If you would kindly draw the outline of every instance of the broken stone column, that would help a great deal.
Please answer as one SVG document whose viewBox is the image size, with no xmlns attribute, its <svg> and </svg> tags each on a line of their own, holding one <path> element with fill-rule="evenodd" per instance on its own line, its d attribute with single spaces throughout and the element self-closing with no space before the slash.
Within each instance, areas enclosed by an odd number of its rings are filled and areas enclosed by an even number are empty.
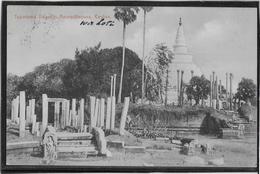
<svg viewBox="0 0 260 174">
<path fill-rule="evenodd" d="M 95 109 L 94 116 L 94 127 L 97 127 L 98 125 L 98 119 L 99 107 L 100 99 L 96 99 Z"/>
<path fill-rule="evenodd" d="M 14 117 L 15 103 L 15 99 L 13 99 L 11 103 L 11 121 L 14 121 Z"/>
<path fill-rule="evenodd" d="M 28 113 L 28 118 L 26 120 L 27 123 L 32 123 L 32 119 L 31 121 L 32 117 L 31 119 L 32 115 L 32 100 L 29 100 Z"/>
<path fill-rule="evenodd" d="M 111 125 L 110 126 L 111 130 L 114 130 L 115 126 L 115 114 L 116 100 L 114 95 L 112 98 L 112 104 L 111 119 Z"/>
<path fill-rule="evenodd" d="M 124 105 L 121 116 L 120 126 L 119 133 L 120 135 L 124 135 L 125 124 L 128 110 L 129 106 L 129 102 L 130 98 L 129 97 L 125 97 Z"/>
<path fill-rule="evenodd" d="M 32 126 L 31 133 L 34 135 L 36 131 L 35 126 L 36 128 L 36 115 L 34 115 L 36 114 L 32 115 L 31 119 L 32 117 Z"/>
<path fill-rule="evenodd" d="M 104 109 L 105 105 L 105 99 L 103 98 L 101 98 L 100 103 L 100 126 L 103 127 L 104 127 L 104 121 L 105 107 Z"/>
<path fill-rule="evenodd" d="M 94 127 L 93 129 L 93 133 L 95 137 L 96 141 L 97 147 L 99 154 L 106 155 L 107 153 L 107 144 L 104 133 L 102 129 L 97 127 Z"/>
<path fill-rule="evenodd" d="M 18 125 L 19 121 L 19 117 L 18 119 L 19 111 L 19 96 L 17 96 L 14 103 L 14 120 Z"/>
<path fill-rule="evenodd" d="M 70 117 L 70 102 L 68 99 L 66 102 L 65 116 L 66 118 L 66 126 L 70 126 L 71 122 Z"/>
<path fill-rule="evenodd" d="M 83 130 L 84 122 L 84 99 L 81 99 L 80 102 L 80 115 L 79 113 L 80 119 L 80 130 L 82 131 Z"/>
<path fill-rule="evenodd" d="M 75 126 L 75 122 L 76 112 L 76 99 L 72 99 L 72 110 L 71 114 L 72 124 L 73 122 L 72 126 Z"/>
<path fill-rule="evenodd" d="M 87 125 L 84 125 L 83 132 L 86 133 L 87 131 Z"/>
<path fill-rule="evenodd" d="M 94 96 L 90 96 L 90 107 L 91 111 L 90 109 L 91 113 L 90 123 L 90 127 L 89 131 L 91 131 L 92 128 L 95 127 L 95 121 L 94 123 L 95 119 L 94 121 L 95 110 L 95 106 L 96 98 Z"/>
<path fill-rule="evenodd" d="M 42 125 L 41 132 L 41 136 L 43 135 L 47 127 L 48 123 L 48 98 L 46 94 L 42 94 Z"/>
<path fill-rule="evenodd" d="M 72 126 L 73 122 L 72 114 L 72 110 L 69 110 L 69 126 Z"/>
<path fill-rule="evenodd" d="M 25 101 L 26 103 L 25 98 L 25 91 L 20 91 L 20 112 L 19 116 L 20 114 L 19 125 L 19 135 L 20 137 L 24 137 L 25 135 L 25 107 L 26 109 Z"/>
<path fill-rule="evenodd" d="M 31 108 L 30 112 L 31 116 L 30 118 L 32 119 L 32 117 L 35 113 L 35 99 L 31 99 L 31 105 L 30 110 Z M 32 120 L 31 121 L 32 123 Z"/>
<path fill-rule="evenodd" d="M 115 90 L 116 92 L 116 74 L 114 74 L 114 81 L 113 92 L 113 96 L 117 95 L 116 94 Z M 119 100 L 118 102 L 120 102 Z"/>
<path fill-rule="evenodd" d="M 60 125 L 61 129 L 64 129 L 65 127 L 65 110 L 66 104 L 64 99 L 61 103 L 60 101 L 61 105 L 61 109 L 60 120 Z"/>
<path fill-rule="evenodd" d="M 59 129 L 60 127 L 60 121 L 59 123 L 60 119 L 59 121 L 60 106 L 60 102 L 55 102 L 55 106 L 54 109 L 55 107 L 54 112 L 54 128 Z"/>
<path fill-rule="evenodd" d="M 40 136 L 40 131 L 39 128 L 40 130 L 39 126 L 40 128 L 40 123 L 38 122 L 36 122 L 35 126 L 35 130 L 36 136 Z"/>
<path fill-rule="evenodd" d="M 26 117 L 25 121 L 26 123 L 30 123 L 29 119 L 30 121 L 30 106 L 26 106 Z"/>
<path fill-rule="evenodd" d="M 111 97 L 108 97 L 107 99 L 107 103 L 106 118 L 106 124 L 105 128 L 109 130 L 110 128 L 110 123 L 111 117 L 110 119 L 111 113 Z"/>
<path fill-rule="evenodd" d="M 113 83 L 114 77 L 115 76 L 111 76 L 111 81 L 110 94 L 111 98 L 113 95 L 113 87 L 114 81 Z"/>
</svg>

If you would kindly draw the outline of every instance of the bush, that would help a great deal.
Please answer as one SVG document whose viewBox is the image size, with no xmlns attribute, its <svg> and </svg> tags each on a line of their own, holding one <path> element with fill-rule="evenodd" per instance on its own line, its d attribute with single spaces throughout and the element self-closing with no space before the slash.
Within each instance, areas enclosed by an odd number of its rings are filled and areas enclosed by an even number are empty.
<svg viewBox="0 0 260 174">
<path fill-rule="evenodd" d="M 203 119 L 206 115 L 207 112 L 211 112 L 211 108 L 200 108 L 196 107 L 178 108 L 160 106 L 150 105 L 137 105 L 131 104 L 128 113 L 130 115 L 131 121 L 132 126 L 137 127 L 145 128 L 168 127 L 178 127 L 187 126 L 191 124 L 191 123 L 197 125 L 195 126 L 199 127 Z"/>
<path fill-rule="evenodd" d="M 244 104 L 237 110 L 238 112 L 240 117 L 243 118 L 247 119 L 249 122 L 250 117 L 252 114 L 252 106 L 251 106 L 246 103 Z"/>
</svg>

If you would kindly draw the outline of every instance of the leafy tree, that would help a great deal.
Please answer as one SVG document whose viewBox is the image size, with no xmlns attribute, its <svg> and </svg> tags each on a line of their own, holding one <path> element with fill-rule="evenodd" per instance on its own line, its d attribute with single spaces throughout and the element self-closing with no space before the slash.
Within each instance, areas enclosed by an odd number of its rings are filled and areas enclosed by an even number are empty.
<svg viewBox="0 0 260 174">
<path fill-rule="evenodd" d="M 160 100 L 161 99 L 160 96 L 160 82 L 157 77 L 158 76 L 154 76 L 154 75 L 151 71 L 147 70 L 146 72 L 146 76 L 145 80 L 146 88 L 145 92 L 146 98 L 150 101 L 156 102 Z"/>
<path fill-rule="evenodd" d="M 237 90 L 237 93 L 234 95 L 240 100 L 238 101 L 242 100 L 246 102 L 248 103 L 246 104 L 250 104 L 250 100 L 252 100 L 256 95 L 256 86 L 253 81 L 252 79 L 242 78 L 243 79 L 239 82 Z"/>
<path fill-rule="evenodd" d="M 131 23 L 135 21 L 137 17 L 137 14 L 139 10 L 139 8 L 135 7 L 115 7 L 114 10 L 115 14 L 114 15 L 116 19 L 123 22 L 123 45 L 122 62 L 121 73 L 120 80 L 120 84 L 118 98 L 118 102 L 121 103 L 122 86 L 123 80 L 124 69 L 125 59 L 125 34 L 126 26 Z"/>
<path fill-rule="evenodd" d="M 186 87 L 186 94 L 196 101 L 196 105 L 199 104 L 199 101 L 207 98 L 210 92 L 210 81 L 208 80 L 202 75 L 201 77 L 195 76 L 191 79 L 189 84 Z"/>
<path fill-rule="evenodd" d="M 83 50 L 76 50 L 75 62 L 65 67 L 65 75 L 63 81 L 68 93 L 72 96 L 78 97 L 87 95 L 97 95 L 108 96 L 110 93 L 110 76 L 114 74 L 120 74 L 120 69 L 122 62 L 122 47 L 118 47 L 111 49 L 100 49 L 100 44 L 92 48 L 88 48 Z M 123 87 L 122 96 L 129 96 L 131 92 L 135 96 L 140 96 L 141 87 L 141 83 L 137 76 L 140 76 L 141 68 L 141 62 L 136 53 L 126 48 L 125 51 L 125 64 L 124 71 L 126 76 L 123 80 Z M 120 83 L 116 83 L 116 89 L 119 89 L 119 84 Z M 117 75 L 117 82 L 118 82 L 120 77 Z M 115 90 L 118 95 L 117 91 L 119 90 Z"/>
<path fill-rule="evenodd" d="M 156 55 L 156 59 L 157 67 L 155 73 L 157 77 L 156 79 L 158 80 L 160 90 L 159 90 L 161 98 L 162 100 L 162 96 L 165 92 L 165 105 L 167 105 L 167 101 L 168 83 L 169 65 L 171 62 L 173 58 L 173 54 L 171 50 L 163 43 L 159 44 L 157 44 L 154 49 L 155 55 Z M 164 84 L 163 82 L 165 82 L 165 86 Z"/>
<path fill-rule="evenodd" d="M 91 47 L 80 51 L 76 48 L 75 55 L 75 60 L 63 59 L 61 61 L 53 63 L 45 64 L 36 67 L 33 71 L 26 74 L 22 77 L 10 74 L 8 74 L 7 83 L 7 94 L 8 110 L 10 113 L 11 107 L 11 101 L 15 96 L 19 94 L 19 91 L 25 91 L 27 99 L 32 98 L 36 98 L 36 114 L 41 117 L 41 97 L 43 93 L 47 94 L 50 97 L 58 97 L 70 99 L 73 98 L 84 98 L 88 95 L 93 95 L 105 97 L 110 94 L 110 75 L 120 73 L 120 67 L 122 63 L 122 47 L 118 47 L 111 49 L 100 49 L 100 42 L 97 46 Z M 126 77 L 123 81 L 123 87 L 122 96 L 128 96 L 131 92 L 134 98 L 141 97 L 141 78 L 137 78 L 141 76 L 141 61 L 136 53 L 126 48 L 125 51 L 125 70 Z M 115 88 L 119 89 L 119 83 Z M 119 76 L 117 80 L 119 82 Z"/>
<path fill-rule="evenodd" d="M 146 23 L 146 14 L 152 10 L 154 8 L 152 7 L 141 7 L 143 10 L 144 14 L 144 18 L 143 31 L 143 48 L 142 63 L 142 104 L 143 102 L 145 92 L 144 89 L 145 91 L 144 85 L 145 87 L 144 82 L 144 66 L 145 50 L 145 35 L 146 31 L 145 33 L 146 29 L 145 31 Z"/>
<path fill-rule="evenodd" d="M 43 64 L 39 66 L 35 67 L 34 71 L 28 73 L 24 75 L 21 82 L 18 86 L 18 89 L 26 92 L 26 97 L 29 98 L 36 98 L 36 100 L 40 98 L 43 93 L 44 93 L 51 97 L 64 97 L 66 96 L 66 92 L 64 86 L 62 78 L 64 76 L 65 72 L 64 73 L 64 68 L 70 61 L 71 60 L 64 59 L 59 62 L 48 64 Z"/>
</svg>

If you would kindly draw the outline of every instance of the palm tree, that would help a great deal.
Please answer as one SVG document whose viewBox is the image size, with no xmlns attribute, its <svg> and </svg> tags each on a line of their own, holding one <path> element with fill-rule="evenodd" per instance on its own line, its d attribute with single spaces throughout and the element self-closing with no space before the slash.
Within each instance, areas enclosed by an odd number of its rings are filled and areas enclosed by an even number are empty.
<svg viewBox="0 0 260 174">
<path fill-rule="evenodd" d="M 144 14 L 144 18 L 143 33 L 143 48 L 142 63 L 142 98 L 141 102 L 143 103 L 144 96 L 145 92 L 144 83 L 144 65 L 145 49 L 145 35 L 146 19 L 146 13 L 150 12 L 153 8 L 154 7 L 141 7 L 143 10 Z"/>
<path fill-rule="evenodd" d="M 121 71 L 120 84 L 118 98 L 118 102 L 121 103 L 121 101 L 122 85 L 123 79 L 124 64 L 125 56 L 125 38 L 126 26 L 131 23 L 135 21 L 137 17 L 137 12 L 138 14 L 139 8 L 137 7 L 115 7 L 114 10 L 115 13 L 114 16 L 116 19 L 123 22 L 123 46 L 122 63 Z"/>
</svg>

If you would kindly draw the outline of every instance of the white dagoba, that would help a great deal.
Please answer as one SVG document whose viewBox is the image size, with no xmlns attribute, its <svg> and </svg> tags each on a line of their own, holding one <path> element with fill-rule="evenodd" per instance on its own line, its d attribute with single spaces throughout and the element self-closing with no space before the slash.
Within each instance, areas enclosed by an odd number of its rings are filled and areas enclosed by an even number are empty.
<svg viewBox="0 0 260 174">
<path fill-rule="evenodd" d="M 178 29 L 176 35 L 175 45 L 173 47 L 174 58 L 173 59 L 169 66 L 169 78 L 168 99 L 168 103 L 173 103 L 173 101 L 175 105 L 178 104 L 177 79 L 177 70 L 179 70 L 179 84 L 180 86 L 181 76 L 181 71 L 184 71 L 183 78 L 183 82 L 185 83 L 189 83 L 189 82 L 192 77 L 192 75 L 195 76 L 201 76 L 202 74 L 200 68 L 195 64 L 194 64 L 192 56 L 189 52 L 186 43 L 183 26 L 181 18 L 180 19 Z"/>
</svg>

